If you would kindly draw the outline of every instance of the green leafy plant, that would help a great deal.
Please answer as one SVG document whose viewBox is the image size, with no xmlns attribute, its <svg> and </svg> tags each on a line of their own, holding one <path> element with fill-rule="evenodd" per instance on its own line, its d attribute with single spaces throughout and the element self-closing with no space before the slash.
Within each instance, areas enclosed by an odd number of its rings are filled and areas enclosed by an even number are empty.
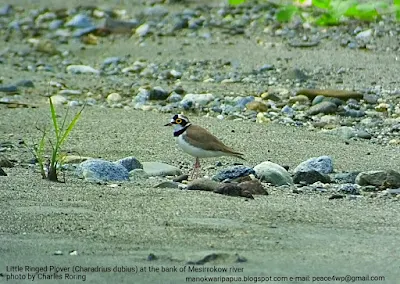
<svg viewBox="0 0 400 284">
<path fill-rule="evenodd" d="M 236 6 L 234 5 L 239 5 L 247 1 L 245 0 L 228 0 L 229 5 Z"/>
<path fill-rule="evenodd" d="M 50 161 L 46 162 L 45 153 L 46 140 L 48 133 L 46 129 L 42 130 L 43 133 L 39 142 L 37 146 L 33 147 L 33 153 L 37 160 L 39 165 L 42 178 L 47 179 L 51 181 L 58 181 L 58 167 L 60 164 L 63 157 L 61 153 L 61 148 L 79 119 L 83 110 L 85 106 L 82 107 L 75 115 L 67 126 L 66 122 L 70 108 L 68 108 L 62 122 L 60 127 L 57 117 L 56 110 L 52 101 L 51 97 L 49 97 L 50 113 L 51 115 L 52 127 L 54 131 L 55 139 L 53 140 L 49 140 L 51 147 L 51 154 Z"/>
<path fill-rule="evenodd" d="M 400 20 L 400 0 L 394 0 L 394 7 L 396 18 L 399 22 Z"/>
<path fill-rule="evenodd" d="M 361 3 L 357 0 L 312 0 L 311 12 L 317 16 L 308 16 L 307 20 L 321 26 L 339 25 L 346 18 L 364 21 L 373 21 L 380 17 L 383 13 L 395 13 L 397 20 L 400 20 L 400 0 L 394 0 L 391 6 L 385 1 L 371 1 Z M 280 22 L 289 22 L 296 15 L 302 16 L 303 9 L 293 4 L 281 4 L 277 10 L 275 17 Z M 245 0 L 229 0 L 229 5 L 238 5 L 247 1 Z M 299 0 L 295 2 L 301 3 L 305 0 Z"/>
</svg>

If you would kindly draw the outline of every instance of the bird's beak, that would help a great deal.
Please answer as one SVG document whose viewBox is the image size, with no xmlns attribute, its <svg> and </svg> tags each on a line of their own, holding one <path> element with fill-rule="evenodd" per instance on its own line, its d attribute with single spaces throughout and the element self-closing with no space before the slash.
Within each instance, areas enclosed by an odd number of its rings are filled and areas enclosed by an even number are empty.
<svg viewBox="0 0 400 284">
<path fill-rule="evenodd" d="M 172 126 L 172 123 L 171 122 L 164 125 L 165 126 Z"/>
</svg>

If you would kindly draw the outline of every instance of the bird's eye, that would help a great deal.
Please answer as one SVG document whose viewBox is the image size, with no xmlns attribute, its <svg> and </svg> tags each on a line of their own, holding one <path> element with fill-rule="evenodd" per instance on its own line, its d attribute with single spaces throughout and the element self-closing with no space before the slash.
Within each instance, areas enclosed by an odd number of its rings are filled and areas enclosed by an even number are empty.
<svg viewBox="0 0 400 284">
<path fill-rule="evenodd" d="M 176 124 L 181 124 L 182 123 L 182 119 L 181 118 L 177 118 L 175 121 Z"/>
</svg>

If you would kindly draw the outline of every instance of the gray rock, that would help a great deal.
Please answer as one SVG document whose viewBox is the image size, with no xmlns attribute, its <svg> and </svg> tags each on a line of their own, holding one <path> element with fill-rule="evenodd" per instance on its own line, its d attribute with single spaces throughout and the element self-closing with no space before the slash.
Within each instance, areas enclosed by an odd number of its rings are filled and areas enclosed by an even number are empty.
<svg viewBox="0 0 400 284">
<path fill-rule="evenodd" d="M 387 193 L 394 196 L 400 195 L 400 188 L 395 188 L 397 189 L 387 189 Z"/>
<path fill-rule="evenodd" d="M 372 29 L 369 29 L 358 33 L 355 38 L 357 39 L 361 39 L 365 41 L 368 41 L 372 35 L 373 31 Z"/>
<path fill-rule="evenodd" d="M 388 170 L 386 171 L 373 171 L 361 172 L 356 178 L 356 183 L 359 185 L 363 186 L 370 185 L 385 188 L 396 188 L 400 187 L 400 173 L 393 170 Z"/>
<path fill-rule="evenodd" d="M 64 23 L 64 21 L 62 20 L 56 19 L 52 21 L 51 21 L 48 26 L 49 30 L 57 30 L 61 28 Z"/>
<path fill-rule="evenodd" d="M 257 177 L 262 181 L 270 183 L 274 185 L 280 186 L 283 185 L 293 185 L 293 181 L 292 178 L 285 168 L 277 164 L 267 161 L 265 161 L 255 166 L 254 169 L 255 172 Z"/>
<path fill-rule="evenodd" d="M 69 21 L 65 24 L 65 26 L 75 28 L 86 28 L 94 26 L 91 20 L 87 15 L 81 14 L 77 14 Z"/>
<path fill-rule="evenodd" d="M 337 135 L 347 140 L 353 138 L 371 139 L 372 137 L 372 135 L 366 131 L 362 129 L 354 129 L 353 127 L 343 126 L 338 128 L 326 131 L 323 132 L 329 134 Z"/>
<path fill-rule="evenodd" d="M 342 184 L 338 189 L 339 192 L 342 192 L 347 194 L 358 195 L 360 194 L 360 186 L 356 184 L 350 183 L 346 183 L 348 184 Z"/>
<path fill-rule="evenodd" d="M 10 4 L 6 4 L 0 8 L 0 16 L 6 16 L 10 14 L 13 10 L 13 8 Z"/>
<path fill-rule="evenodd" d="M 198 179 L 194 180 L 188 184 L 187 190 L 195 190 L 210 191 L 214 191 L 219 187 L 220 183 L 213 180 L 208 179 L 204 178 L 200 178 L 202 179 Z"/>
<path fill-rule="evenodd" d="M 135 33 L 141 37 L 143 37 L 147 35 L 150 31 L 150 25 L 146 23 L 143 24 L 138 27 L 137 28 L 135 32 Z"/>
<path fill-rule="evenodd" d="M 141 164 L 139 160 L 138 160 L 134 157 L 127 157 L 122 159 L 121 159 L 115 162 L 125 167 L 128 171 L 129 172 L 135 169 L 143 169 L 143 165 Z"/>
<path fill-rule="evenodd" d="M 78 29 L 73 32 L 72 36 L 76 38 L 78 38 L 87 35 L 96 31 L 97 29 L 97 27 L 93 26 L 89 26 L 89 27 Z"/>
<path fill-rule="evenodd" d="M 318 181 L 324 183 L 330 183 L 331 181 L 329 176 L 325 174 L 319 172 L 315 170 L 311 170 L 309 171 L 298 171 L 294 174 L 293 179 L 294 183 L 299 184 L 305 184 L 307 185 L 312 184 Z"/>
<path fill-rule="evenodd" d="M 341 173 L 334 174 L 333 173 L 332 178 L 335 183 L 345 184 L 347 183 L 354 184 L 357 176 L 360 172 L 358 170 L 357 172 Z"/>
<path fill-rule="evenodd" d="M 254 101 L 255 100 L 254 96 L 249 96 L 245 97 L 237 97 L 235 101 L 236 105 L 236 107 L 240 109 L 241 110 L 245 109 L 246 105 Z"/>
<path fill-rule="evenodd" d="M 176 93 L 177 92 L 173 92 L 168 96 L 167 100 L 168 102 L 172 102 L 172 103 L 181 101 L 182 100 L 182 96 L 181 95 Z"/>
<path fill-rule="evenodd" d="M 207 104 L 215 99 L 215 97 L 213 94 L 207 93 L 209 94 L 187 94 L 185 95 L 180 103 L 184 108 L 185 106 L 186 105 L 193 105 L 206 106 Z"/>
<path fill-rule="evenodd" d="M 308 115 L 315 115 L 320 113 L 327 114 L 331 114 L 336 113 L 337 109 L 337 105 L 334 103 L 330 101 L 322 101 L 322 102 L 315 105 L 311 106 L 307 112 Z"/>
<path fill-rule="evenodd" d="M 143 167 L 143 170 L 150 176 L 177 176 L 182 174 L 181 170 L 179 168 L 164 163 L 158 162 L 144 162 L 142 163 Z"/>
<path fill-rule="evenodd" d="M 124 181 L 129 180 L 129 173 L 125 167 L 119 164 L 104 160 L 98 159 L 93 159 L 80 163 L 75 172 L 77 176 L 86 180 L 98 182 L 101 181 Z"/>
<path fill-rule="evenodd" d="M 312 101 L 312 105 L 316 105 L 320 103 L 326 99 L 326 97 L 322 95 L 319 95 L 315 97 Z"/>
<path fill-rule="evenodd" d="M 135 169 L 129 172 L 129 176 L 131 181 L 138 181 L 145 180 L 149 178 L 149 176 L 143 169 L 137 168 L 139 169 Z"/>
<path fill-rule="evenodd" d="M 301 70 L 297 68 L 295 68 L 290 70 L 289 70 L 283 73 L 282 77 L 289 80 L 297 80 L 303 82 L 307 81 L 310 77 Z"/>
<path fill-rule="evenodd" d="M 247 176 L 251 174 L 255 174 L 255 172 L 252 168 L 245 166 L 232 166 L 234 167 L 230 167 L 223 169 L 215 175 L 212 179 L 216 181 L 232 180 L 240 177 Z"/>
<path fill-rule="evenodd" d="M 317 157 L 311 158 L 301 163 L 294 169 L 294 173 L 298 172 L 317 171 L 324 174 L 328 174 L 333 172 L 333 162 L 331 157 L 329 156 L 319 156 L 321 157 Z"/>
<path fill-rule="evenodd" d="M 113 65 L 117 65 L 123 61 L 120 57 L 109 57 L 103 60 L 103 66 Z"/>
<path fill-rule="evenodd" d="M 143 14 L 148 17 L 157 18 L 161 18 L 165 16 L 169 13 L 168 9 L 163 6 L 159 5 L 157 5 L 152 7 L 146 8 L 143 10 Z"/>
<path fill-rule="evenodd" d="M 100 72 L 100 71 L 95 69 L 92 67 L 84 65 L 68 65 L 66 69 L 68 73 L 77 74 L 99 74 Z"/>
</svg>

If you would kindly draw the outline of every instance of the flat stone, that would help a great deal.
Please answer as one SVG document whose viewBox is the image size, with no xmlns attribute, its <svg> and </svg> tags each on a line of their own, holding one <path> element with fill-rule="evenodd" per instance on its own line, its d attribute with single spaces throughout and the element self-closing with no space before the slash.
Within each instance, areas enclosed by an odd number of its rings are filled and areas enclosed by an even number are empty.
<svg viewBox="0 0 400 284">
<path fill-rule="evenodd" d="M 71 65 L 67 66 L 66 70 L 68 73 L 77 74 L 99 74 L 100 72 L 100 71 L 90 66 L 82 65 Z"/>
<path fill-rule="evenodd" d="M 143 167 L 143 170 L 150 176 L 178 176 L 182 174 L 181 170 L 179 168 L 164 163 L 158 162 L 144 162 L 142 163 Z"/>
<path fill-rule="evenodd" d="M 204 178 L 200 178 L 202 179 L 198 179 L 194 180 L 188 184 L 187 190 L 194 190 L 209 191 L 213 191 L 217 189 L 220 184 L 220 183 L 213 180 L 208 179 Z"/>
<path fill-rule="evenodd" d="M 156 188 L 171 188 L 175 189 L 179 188 L 179 183 L 171 181 L 164 181 L 154 186 Z"/>
</svg>

